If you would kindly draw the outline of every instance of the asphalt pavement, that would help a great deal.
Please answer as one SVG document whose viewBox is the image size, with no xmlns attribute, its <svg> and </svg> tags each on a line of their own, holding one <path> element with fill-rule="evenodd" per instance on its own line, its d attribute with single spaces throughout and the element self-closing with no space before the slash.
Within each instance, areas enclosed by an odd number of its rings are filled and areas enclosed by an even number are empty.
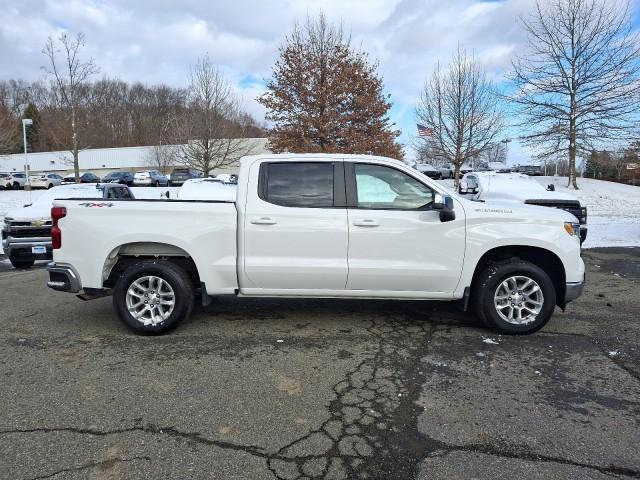
<svg viewBox="0 0 640 480">
<path fill-rule="evenodd" d="M 500 336 L 484 329 L 451 304 L 401 301 L 221 299 L 198 311 L 176 331 L 163 337 L 142 337 L 131 334 L 117 319 L 108 298 L 84 302 L 71 295 L 47 290 L 45 270 L 15 271 L 0 260 L 0 479 L 288 479 L 301 478 L 354 479 L 479 479 L 640 478 L 640 249 L 602 249 L 583 252 L 589 275 L 585 294 L 563 312 L 558 309 L 552 321 L 540 332 L 526 337 Z"/>
</svg>

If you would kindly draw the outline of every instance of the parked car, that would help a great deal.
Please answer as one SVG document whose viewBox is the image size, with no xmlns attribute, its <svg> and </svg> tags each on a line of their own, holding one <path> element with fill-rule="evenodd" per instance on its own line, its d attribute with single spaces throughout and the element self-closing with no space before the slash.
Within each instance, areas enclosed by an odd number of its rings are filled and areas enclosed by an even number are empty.
<svg viewBox="0 0 640 480">
<path fill-rule="evenodd" d="M 10 172 L 7 177 L 2 180 L 4 184 L 4 189 L 11 189 L 18 190 L 24 188 L 26 181 L 26 176 L 24 172 Z"/>
<path fill-rule="evenodd" d="M 36 260 L 52 259 L 51 230 L 51 208 L 54 199 L 65 198 L 134 199 L 133 195 L 127 186 L 115 184 L 102 184 L 96 185 L 84 184 L 72 184 L 54 187 L 43 193 L 31 204 L 9 211 L 5 217 L 1 235 L 3 248 L 13 266 L 17 268 L 30 268 Z"/>
<path fill-rule="evenodd" d="M 153 186 L 157 187 L 161 186 L 169 186 L 169 178 L 166 176 L 155 170 L 150 170 L 148 171 L 136 172 L 134 176 L 134 185 L 141 186 Z"/>
<path fill-rule="evenodd" d="M 94 174 L 90 172 L 87 172 L 80 174 L 80 183 L 100 183 L 100 178 Z M 62 183 L 63 185 L 76 183 L 76 179 L 75 174 L 70 174 L 63 177 Z"/>
<path fill-rule="evenodd" d="M 442 175 L 441 174 L 440 170 L 435 168 L 431 165 L 422 163 L 423 164 L 416 164 L 414 167 L 416 170 L 432 179 L 440 179 Z"/>
<path fill-rule="evenodd" d="M 170 185 L 182 185 L 186 181 L 194 178 L 198 178 L 199 176 L 195 171 L 188 168 L 184 168 L 180 167 L 181 168 L 174 168 L 170 175 L 169 182 L 170 180 Z"/>
<path fill-rule="evenodd" d="M 103 177 L 102 182 L 107 183 L 113 183 L 124 184 L 128 186 L 133 186 L 134 182 L 134 177 L 132 173 L 128 172 L 115 171 L 117 172 L 112 172 Z"/>
<path fill-rule="evenodd" d="M 44 188 L 49 189 L 62 184 L 63 179 L 60 175 L 53 173 L 44 173 L 40 175 L 33 175 L 29 177 L 29 182 L 32 188 Z"/>
<path fill-rule="evenodd" d="M 459 193 L 472 200 L 510 201 L 532 205 L 557 208 L 568 212 L 575 216 L 579 223 L 581 244 L 586 239 L 588 230 L 587 223 L 587 207 L 583 207 L 577 198 L 569 193 L 546 189 L 539 183 L 530 177 L 519 173 L 501 174 L 494 172 L 473 172 L 464 176 L 459 185 Z"/>
<path fill-rule="evenodd" d="M 494 171 L 500 173 L 511 173 L 512 169 L 505 164 L 506 163 L 498 162 L 488 162 L 486 165 L 486 169 L 489 171 Z"/>
<path fill-rule="evenodd" d="M 235 201 L 236 196 L 237 184 L 229 181 L 224 181 L 230 179 L 214 177 L 215 178 L 200 178 L 186 180 L 176 194 L 176 198 L 183 200 L 214 200 Z"/>
<path fill-rule="evenodd" d="M 437 168 L 440 171 L 441 175 L 440 179 L 449 179 L 453 178 L 454 171 L 453 170 L 452 166 L 449 164 L 445 164 L 435 168 Z"/>
<path fill-rule="evenodd" d="M 0 173 L 0 190 L 3 189 L 7 189 L 8 185 L 8 179 L 11 175 L 11 173 L 1 172 Z"/>
<path fill-rule="evenodd" d="M 542 167 L 537 165 L 521 165 L 517 167 L 517 172 L 525 175 L 534 176 L 542 176 L 544 175 L 544 171 Z"/>
<path fill-rule="evenodd" d="M 396 160 L 364 155 L 328 154 L 251 155 L 242 159 L 235 202 L 221 198 L 195 202 L 181 200 L 88 202 L 80 200 L 56 200 L 52 209 L 54 262 L 48 266 L 50 289 L 78 293 L 86 299 L 114 294 L 113 303 L 122 321 L 138 334 L 159 334 L 169 331 L 190 315 L 196 301 L 207 305 L 214 296 L 391 298 L 404 299 L 458 300 L 464 309 L 472 308 L 487 326 L 504 333 L 528 334 L 542 328 L 558 305 L 562 308 L 583 293 L 585 266 L 580 256 L 579 225 L 574 216 L 562 210 L 511 203 L 474 202 L 448 193 L 446 187 Z"/>
</svg>

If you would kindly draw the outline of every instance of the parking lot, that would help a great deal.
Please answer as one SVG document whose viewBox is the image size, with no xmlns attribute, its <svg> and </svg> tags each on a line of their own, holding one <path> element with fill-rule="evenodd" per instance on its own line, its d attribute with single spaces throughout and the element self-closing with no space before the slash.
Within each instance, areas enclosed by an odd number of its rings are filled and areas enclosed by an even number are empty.
<svg viewBox="0 0 640 480">
<path fill-rule="evenodd" d="M 166 337 L 134 337 L 116 318 L 108 298 L 87 302 L 45 288 L 45 270 L 17 271 L 0 261 L 1 339 L 0 477 L 8 479 L 140 479 L 165 478 L 242 479 L 347 478 L 397 479 L 640 478 L 640 248 L 585 250 L 588 284 L 584 296 L 555 317 L 540 333 L 523 337 L 496 336 L 451 305 L 429 302 L 306 300 L 219 299 Z"/>
</svg>

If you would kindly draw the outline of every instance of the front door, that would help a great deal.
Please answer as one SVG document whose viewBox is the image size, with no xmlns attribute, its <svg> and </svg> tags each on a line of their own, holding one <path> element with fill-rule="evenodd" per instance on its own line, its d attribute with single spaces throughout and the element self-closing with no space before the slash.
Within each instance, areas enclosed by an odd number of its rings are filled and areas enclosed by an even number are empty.
<svg viewBox="0 0 640 480">
<path fill-rule="evenodd" d="M 248 188 L 258 190 L 258 196 L 253 191 L 248 195 L 244 216 L 244 274 L 247 281 L 243 292 L 258 294 L 254 289 L 273 290 L 289 290 L 291 294 L 302 294 L 306 291 L 331 290 L 344 290 L 348 272 L 347 258 L 348 238 L 347 213 L 345 203 L 344 172 L 342 162 L 318 161 L 317 162 L 268 162 L 253 165 L 249 176 L 252 180 Z"/>
<path fill-rule="evenodd" d="M 349 272 L 347 290 L 362 290 L 382 292 L 419 292 L 439 294 L 453 292 L 459 280 L 463 263 L 465 243 L 465 228 L 464 215 L 460 208 L 456 213 L 457 219 L 441 223 L 438 211 L 431 209 L 435 191 L 416 177 L 391 166 L 359 163 L 345 164 L 346 176 L 349 229 L 349 245 L 348 250 Z"/>
</svg>

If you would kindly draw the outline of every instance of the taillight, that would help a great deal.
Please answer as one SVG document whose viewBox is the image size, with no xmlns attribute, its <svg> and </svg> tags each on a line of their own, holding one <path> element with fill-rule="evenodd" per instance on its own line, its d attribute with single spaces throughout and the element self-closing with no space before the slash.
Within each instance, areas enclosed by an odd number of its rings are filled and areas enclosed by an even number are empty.
<svg viewBox="0 0 640 480">
<path fill-rule="evenodd" d="M 58 225 L 58 220 L 66 216 L 66 207 L 53 206 L 51 210 L 52 226 L 51 232 L 52 240 L 52 249 L 61 249 L 61 231 Z"/>
</svg>

